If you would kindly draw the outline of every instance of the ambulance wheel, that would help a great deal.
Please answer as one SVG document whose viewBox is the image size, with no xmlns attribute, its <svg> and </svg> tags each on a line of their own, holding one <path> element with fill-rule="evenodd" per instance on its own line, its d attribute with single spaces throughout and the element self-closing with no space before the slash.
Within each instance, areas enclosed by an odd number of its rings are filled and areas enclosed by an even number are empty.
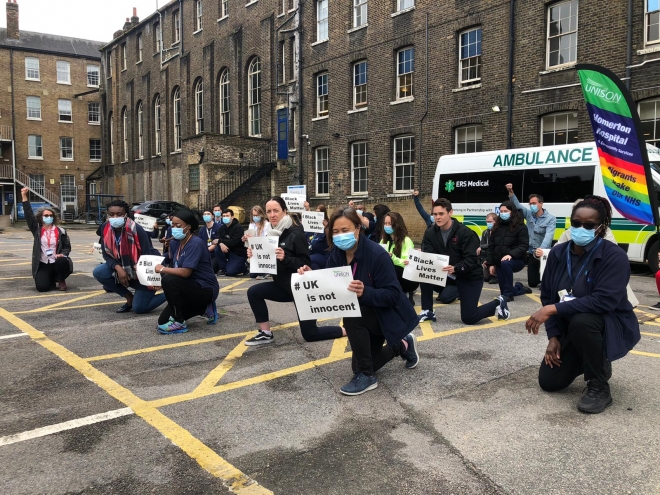
<svg viewBox="0 0 660 495">
<path fill-rule="evenodd" d="M 660 246 L 659 241 L 655 241 L 651 246 L 648 253 L 648 263 L 649 267 L 654 274 L 660 269 L 660 266 L 658 258 L 658 253 Z"/>
</svg>

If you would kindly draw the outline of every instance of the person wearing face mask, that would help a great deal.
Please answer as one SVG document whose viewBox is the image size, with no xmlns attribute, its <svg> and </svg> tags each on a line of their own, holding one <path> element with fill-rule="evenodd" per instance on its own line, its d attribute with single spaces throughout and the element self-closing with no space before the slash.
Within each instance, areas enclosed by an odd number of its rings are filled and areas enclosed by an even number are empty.
<svg viewBox="0 0 660 495">
<path fill-rule="evenodd" d="M 23 209 L 28 227 L 34 238 L 32 257 L 32 272 L 37 292 L 47 292 L 54 288 L 64 291 L 68 289 L 66 280 L 73 271 L 73 263 L 69 256 L 71 251 L 71 244 L 66 230 L 57 225 L 58 221 L 56 214 L 51 208 L 40 208 L 35 216 L 28 198 L 29 188 L 22 188 L 21 192 Z"/>
<path fill-rule="evenodd" d="M 482 232 L 480 246 L 477 251 L 479 261 L 483 268 L 484 276 L 484 282 L 488 282 L 490 284 L 498 284 L 497 276 L 491 276 L 486 260 L 487 256 L 488 246 L 492 229 L 496 221 L 497 215 L 493 212 L 487 214 L 486 219 L 486 224 L 487 228 Z"/>
<path fill-rule="evenodd" d="M 374 242 L 370 242 L 361 232 L 361 219 L 351 207 L 337 209 L 330 218 L 328 230 L 332 235 L 331 242 L 332 248 L 327 268 L 348 266 L 352 268 L 353 280 L 347 289 L 357 295 L 360 307 L 361 317 L 344 318 L 344 325 L 352 351 L 352 364 L 353 378 L 339 390 L 342 394 L 351 396 L 359 395 L 378 387 L 378 380 L 375 373 L 398 355 L 406 362 L 405 367 L 409 369 L 415 368 L 419 362 L 417 340 L 413 332 L 418 323 L 414 309 L 405 296 L 398 281 L 390 256 Z M 298 270 L 301 274 L 312 269 L 308 265 Z"/>
<path fill-rule="evenodd" d="M 206 316 L 208 324 L 215 324 L 218 319 L 216 302 L 219 292 L 219 285 L 212 268 L 211 258 L 206 241 L 194 234 L 199 225 L 193 213 L 185 210 L 176 211 L 172 220 L 172 240 L 165 260 L 153 269 L 162 276 L 161 286 L 168 303 L 159 316 L 157 327 L 158 332 L 162 334 L 173 334 L 184 333 L 188 331 L 187 319 L 196 316 Z"/>
<path fill-rule="evenodd" d="M 613 403 L 609 384 L 612 374 L 611 362 L 625 356 L 641 339 L 638 320 L 627 297 L 626 289 L 631 271 L 627 254 L 618 246 L 603 238 L 611 223 L 612 211 L 608 199 L 597 196 L 587 196 L 573 208 L 571 216 L 571 241 L 554 247 L 549 254 L 541 286 L 541 301 L 544 306 L 527 320 L 526 327 L 529 333 L 537 334 L 543 323 L 548 337 L 548 345 L 539 370 L 539 385 L 545 391 L 551 392 L 566 388 L 579 376 L 584 375 L 587 386 L 577 405 L 578 410 L 585 413 L 599 413 Z"/>
<path fill-rule="evenodd" d="M 172 216 L 171 212 L 165 219 L 165 225 L 162 227 L 158 236 L 159 242 L 164 245 L 163 248 L 163 252 L 167 251 L 169 239 L 171 239 L 171 232 Z"/>
<path fill-rule="evenodd" d="M 223 211 L 222 208 L 219 203 L 213 207 L 212 211 L 215 223 L 220 227 L 224 226 L 223 225 L 222 218 Z"/>
<path fill-rule="evenodd" d="M 273 276 L 273 281 L 254 285 L 248 289 L 247 294 L 248 300 L 259 328 L 258 333 L 244 343 L 248 346 L 255 346 L 269 344 L 275 340 L 270 326 L 268 310 L 266 301 L 283 302 L 294 302 L 291 286 L 291 275 L 304 266 L 311 266 L 311 261 L 307 241 L 302 227 L 294 222 L 288 214 L 285 201 L 278 196 L 271 198 L 266 204 L 266 213 L 271 226 L 268 236 L 279 236 L 279 245 L 275 252 L 277 261 L 277 274 Z M 300 327 L 303 338 L 308 342 L 334 339 L 342 337 L 345 333 L 342 327 L 336 326 L 317 326 L 316 320 L 300 321 Z M 248 249 L 248 258 L 252 258 L 252 250 Z"/>
<path fill-rule="evenodd" d="M 243 275 L 246 271 L 247 251 L 243 240 L 244 234 L 244 230 L 242 226 L 234 216 L 233 210 L 228 209 L 222 212 L 223 227 L 219 232 L 219 239 L 216 241 L 218 245 L 217 257 L 219 270 L 219 274 L 233 277 Z"/>
<path fill-rule="evenodd" d="M 514 300 L 514 296 L 531 292 L 531 289 L 525 287 L 519 282 L 514 285 L 513 280 L 513 274 L 522 271 L 525 266 L 525 258 L 529 244 L 528 232 L 517 209 L 511 201 L 505 201 L 500 206 L 500 211 L 492 230 L 488 247 L 487 264 L 491 276 L 497 276 L 501 294 L 509 302 Z"/>
<path fill-rule="evenodd" d="M 141 255 L 160 255 L 158 251 L 153 248 L 149 235 L 138 225 L 128 217 L 129 205 L 121 200 L 114 200 L 107 206 L 107 213 L 108 221 L 102 226 L 101 249 L 105 263 L 97 266 L 93 272 L 94 278 L 101 283 L 106 292 L 113 292 L 126 299 L 126 303 L 115 311 L 119 313 L 125 313 L 132 310 L 137 314 L 148 313 L 165 302 L 165 295 L 161 293 L 156 296 L 154 287 L 147 287 L 139 283 L 136 270 L 136 266 Z M 134 289 L 134 295 L 128 288 Z"/>
<path fill-rule="evenodd" d="M 403 278 L 403 273 L 405 266 L 409 264 L 408 254 L 414 250 L 414 242 L 408 236 L 408 231 L 401 215 L 395 212 L 390 212 L 385 215 L 383 225 L 383 234 L 379 243 L 385 247 L 390 256 L 397 276 L 397 279 L 404 293 L 408 295 L 410 303 L 414 306 L 414 294 L 420 283 L 410 281 Z"/>
<path fill-rule="evenodd" d="M 329 246 L 327 238 L 328 215 L 325 205 L 320 205 L 316 208 L 316 212 L 320 212 L 324 214 L 323 224 L 326 230 L 321 233 L 306 233 L 309 245 L 311 264 L 312 269 L 316 270 L 325 268 L 329 257 Z"/>
<path fill-rule="evenodd" d="M 528 259 L 528 283 L 530 287 L 537 287 L 540 282 L 540 260 L 543 254 L 543 249 L 550 249 L 554 238 L 556 225 L 556 218 L 543 208 L 543 197 L 538 194 L 531 194 L 529 197 L 529 209 L 521 205 L 513 191 L 513 185 L 509 183 L 505 186 L 509 194 L 509 198 L 513 203 L 522 213 L 526 220 L 529 238 Z"/>
<path fill-rule="evenodd" d="M 265 212 L 261 206 L 256 205 L 251 209 L 252 219 L 249 225 L 248 233 L 245 233 L 242 239 L 246 248 L 248 247 L 247 241 L 249 237 L 266 237 L 270 229 L 270 225 L 266 218 Z M 263 280 L 269 278 L 269 274 L 250 273 L 250 278 L 256 278 L 256 280 Z"/>
<path fill-rule="evenodd" d="M 198 233 L 198 237 L 204 241 L 210 254 L 214 274 L 220 270 L 218 259 L 216 252 L 219 248 L 217 242 L 220 230 L 220 227 L 215 222 L 211 211 L 203 211 L 203 219 L 204 223 L 203 228 L 199 229 Z"/>
</svg>

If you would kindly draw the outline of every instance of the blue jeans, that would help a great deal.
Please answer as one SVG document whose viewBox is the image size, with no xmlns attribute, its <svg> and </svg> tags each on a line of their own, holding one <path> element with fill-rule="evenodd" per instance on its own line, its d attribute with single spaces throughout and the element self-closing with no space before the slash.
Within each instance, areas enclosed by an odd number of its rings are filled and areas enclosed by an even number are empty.
<svg viewBox="0 0 660 495">
<path fill-rule="evenodd" d="M 497 276 L 500 288 L 501 295 L 511 297 L 517 295 L 521 295 L 521 292 L 517 291 L 513 284 L 513 274 L 522 271 L 525 267 L 525 263 L 523 260 L 515 259 L 501 262 L 501 265 L 497 267 Z"/>
<path fill-rule="evenodd" d="M 134 314 L 144 314 L 149 312 L 161 305 L 167 300 L 164 292 L 156 296 L 155 292 L 142 285 L 136 280 L 131 280 L 129 286 L 135 290 L 132 306 Z M 94 278 L 105 288 L 117 294 L 124 298 L 130 291 L 125 287 L 117 282 L 114 275 L 114 271 L 109 268 L 107 264 L 97 265 L 93 272 Z"/>
<path fill-rule="evenodd" d="M 246 261 L 248 259 L 235 254 L 231 251 L 225 254 L 219 249 L 217 249 L 218 270 L 224 270 L 227 276 L 235 276 L 246 272 Z"/>
</svg>

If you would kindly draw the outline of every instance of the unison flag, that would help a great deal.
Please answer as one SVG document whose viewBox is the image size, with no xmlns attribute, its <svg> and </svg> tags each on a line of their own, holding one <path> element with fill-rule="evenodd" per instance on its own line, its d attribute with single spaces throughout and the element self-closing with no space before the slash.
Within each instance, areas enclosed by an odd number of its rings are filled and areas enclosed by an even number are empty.
<svg viewBox="0 0 660 495">
<path fill-rule="evenodd" d="M 619 78 L 610 71 L 599 66 L 578 63 L 577 69 L 590 118 L 599 156 L 602 175 L 608 198 L 619 213 L 626 218 L 637 223 L 653 225 L 658 225 L 658 210 L 646 147 L 645 141 L 641 132 L 641 123 L 630 94 Z"/>
</svg>

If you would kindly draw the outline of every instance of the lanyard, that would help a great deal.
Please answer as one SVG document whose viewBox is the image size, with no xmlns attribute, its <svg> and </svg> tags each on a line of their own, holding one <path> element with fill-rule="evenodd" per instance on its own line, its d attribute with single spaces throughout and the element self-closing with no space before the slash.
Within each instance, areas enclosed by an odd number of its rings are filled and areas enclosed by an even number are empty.
<svg viewBox="0 0 660 495">
<path fill-rule="evenodd" d="M 356 261 L 353 265 L 352 272 L 353 278 L 355 278 L 357 267 L 357 263 Z"/>
<path fill-rule="evenodd" d="M 583 264 L 579 269 L 575 279 L 573 278 L 572 269 L 572 262 L 570 252 L 570 243 L 568 244 L 567 255 L 567 264 L 568 274 L 571 284 L 570 294 L 572 294 L 575 283 L 579 278 L 583 271 L 586 267 L 595 251 L 602 242 L 602 238 L 600 238 L 594 247 L 589 254 L 587 258 Z"/>
<path fill-rule="evenodd" d="M 51 246 L 51 239 L 56 236 L 55 235 L 54 231 L 54 227 L 49 228 L 51 229 L 44 229 L 44 234 L 46 238 L 47 242 L 47 246 L 50 250 Z M 53 243 L 53 247 L 55 246 Z"/>
</svg>

